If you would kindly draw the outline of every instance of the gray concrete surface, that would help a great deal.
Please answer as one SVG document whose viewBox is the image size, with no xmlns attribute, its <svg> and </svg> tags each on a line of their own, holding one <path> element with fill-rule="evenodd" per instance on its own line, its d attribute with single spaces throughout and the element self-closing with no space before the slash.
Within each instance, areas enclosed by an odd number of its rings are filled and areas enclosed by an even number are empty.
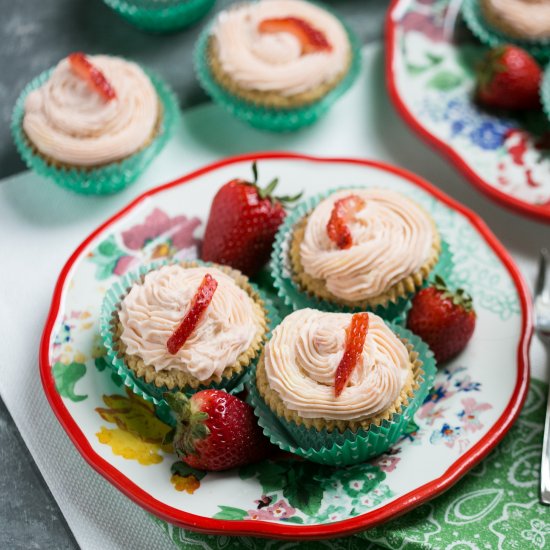
<svg viewBox="0 0 550 550">
<path fill-rule="evenodd" d="M 155 70 L 171 84 L 179 98 L 181 107 L 186 108 L 206 101 L 206 97 L 195 80 L 191 60 L 193 46 L 202 24 L 172 35 L 149 35 L 134 29 L 98 0 L 0 0 L 1 13 L 0 26 L 0 179 L 25 169 L 11 141 L 9 122 L 13 105 L 20 92 L 28 81 L 69 53 L 78 50 L 93 53 L 106 53 L 126 56 Z M 51 549 L 62 550 L 78 547 L 61 513 L 26 448 L 4 404 L 0 400 L 0 549 Z M 383 17 L 388 4 L 388 0 L 324 0 L 344 17 L 364 43 L 381 38 L 383 30 Z M 212 13 L 232 2 L 228 0 L 219 0 Z"/>
</svg>

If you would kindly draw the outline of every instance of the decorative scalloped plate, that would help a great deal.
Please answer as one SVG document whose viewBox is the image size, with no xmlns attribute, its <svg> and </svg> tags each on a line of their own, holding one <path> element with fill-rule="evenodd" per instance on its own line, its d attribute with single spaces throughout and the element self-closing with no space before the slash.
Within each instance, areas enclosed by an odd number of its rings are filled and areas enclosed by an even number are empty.
<svg viewBox="0 0 550 550">
<path fill-rule="evenodd" d="M 472 95 L 475 86 L 474 67 L 485 48 L 477 41 L 465 26 L 460 13 L 461 0 L 393 0 L 387 16 L 386 43 L 386 77 L 390 95 L 396 107 L 406 122 L 431 145 L 450 159 L 476 187 L 497 202 L 529 217 L 550 223 L 550 125 L 542 111 L 531 112 L 513 117 L 504 113 L 499 115 L 485 111 L 473 102 Z"/>
<path fill-rule="evenodd" d="M 226 159 L 143 194 L 91 234 L 72 255 L 60 275 L 41 343 L 40 368 L 45 392 L 56 415 L 87 462 L 127 496 L 157 516 L 179 526 L 210 533 L 237 534 L 293 539 L 336 537 L 366 529 L 401 514 L 447 489 L 487 454 L 500 441 L 517 416 L 525 398 L 529 376 L 527 351 L 531 334 L 530 306 L 524 282 L 506 251 L 478 217 L 418 177 L 397 168 L 366 160 L 317 158 L 281 153 L 267 153 Z M 98 317 L 104 291 L 119 277 L 139 265 L 160 257 L 194 257 L 214 193 L 227 180 L 250 175 L 251 161 L 257 159 L 262 182 L 279 176 L 284 194 L 304 189 L 307 197 L 340 184 L 384 186 L 407 193 L 430 211 L 455 256 L 451 282 L 465 287 L 473 294 L 478 314 L 478 327 L 466 351 L 437 374 L 435 386 L 415 417 L 416 425 L 390 452 L 365 464 L 344 468 L 333 468 L 284 456 L 230 472 L 205 474 L 185 467 L 161 441 L 167 427 L 155 417 L 151 405 L 128 393 L 106 365 L 98 332 Z M 257 282 L 269 291 L 265 277 Z"/>
</svg>

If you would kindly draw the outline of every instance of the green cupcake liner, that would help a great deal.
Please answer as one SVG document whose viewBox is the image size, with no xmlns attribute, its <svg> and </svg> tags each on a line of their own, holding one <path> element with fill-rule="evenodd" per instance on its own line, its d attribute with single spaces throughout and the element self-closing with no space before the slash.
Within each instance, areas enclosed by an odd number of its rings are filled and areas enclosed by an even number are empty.
<svg viewBox="0 0 550 550">
<path fill-rule="evenodd" d="M 285 305 L 293 310 L 308 308 L 331 312 L 346 312 L 351 313 L 361 311 L 361 309 L 333 303 L 310 295 L 301 289 L 299 285 L 292 277 L 292 268 L 289 256 L 290 242 L 295 224 L 318 205 L 321 201 L 340 189 L 331 189 L 331 190 L 309 198 L 300 203 L 288 214 L 276 235 L 270 264 L 274 287 L 277 289 L 278 296 Z M 410 297 L 401 297 L 396 303 L 390 303 L 386 306 L 378 306 L 371 311 L 385 319 L 404 323 L 407 311 L 410 307 Z M 441 240 L 441 250 L 438 262 L 427 279 L 432 280 L 437 274 L 446 280 L 453 269 L 452 253 L 448 244 Z M 350 186 L 345 189 L 361 189 L 357 186 Z"/>
<path fill-rule="evenodd" d="M 290 109 L 262 107 L 231 94 L 220 85 L 213 75 L 209 67 L 207 51 L 208 41 L 214 22 L 210 23 L 202 32 L 197 42 L 194 53 L 194 64 L 197 77 L 202 87 L 212 99 L 235 117 L 257 128 L 277 132 L 289 132 L 313 124 L 328 111 L 332 104 L 350 88 L 360 73 L 361 65 L 361 52 L 359 40 L 350 28 L 339 18 L 346 29 L 351 47 L 352 55 L 350 66 L 347 73 L 341 81 L 322 98 L 306 106 Z M 323 5 L 318 4 L 331 13 L 337 17 L 332 10 Z"/>
<path fill-rule="evenodd" d="M 102 305 L 100 315 L 100 331 L 108 360 L 107 363 L 129 389 L 138 396 L 155 405 L 157 414 L 164 422 L 173 425 L 174 421 L 169 407 L 163 396 L 164 392 L 174 391 L 182 391 L 177 389 L 171 390 L 166 387 L 159 387 L 140 378 L 126 365 L 122 357 L 118 355 L 113 339 L 111 323 L 113 315 L 122 297 L 126 295 L 129 288 L 145 274 L 164 265 L 178 263 L 178 260 L 167 260 L 142 266 L 137 270 L 126 274 L 113 283 L 106 293 Z M 202 386 L 184 392 L 189 396 L 201 390 L 208 389 L 222 389 L 232 394 L 237 394 L 243 391 L 257 360 L 256 358 L 242 374 L 220 382 Z M 268 313 L 268 336 L 271 331 L 280 321 L 279 315 L 272 303 L 256 285 L 249 283 L 260 296 Z M 198 260 L 192 260 L 199 265 L 209 266 L 211 263 Z"/>
<path fill-rule="evenodd" d="M 247 383 L 249 401 L 252 406 L 265 435 L 282 450 L 295 454 L 305 459 L 327 465 L 344 466 L 361 463 L 385 452 L 404 434 L 408 432 L 409 424 L 424 401 L 434 381 L 436 373 L 436 364 L 433 354 L 425 343 L 410 331 L 394 323 L 386 323 L 400 338 L 408 340 L 419 354 L 419 358 L 423 363 L 422 367 L 423 373 L 418 380 L 419 386 L 407 405 L 403 406 L 401 413 L 394 413 L 391 420 L 385 420 L 378 426 L 373 426 L 366 430 L 338 432 L 329 432 L 325 429 L 320 431 L 290 422 L 276 416 L 260 396 L 256 386 L 256 377 L 254 372 Z"/>
<path fill-rule="evenodd" d="M 157 33 L 166 33 L 176 31 L 190 26 L 202 18 L 214 5 L 216 0 L 166 0 L 162 1 L 146 0 L 104 0 L 105 3 L 122 17 L 141 30 Z"/>
<path fill-rule="evenodd" d="M 546 68 L 544 72 L 543 78 L 541 82 L 540 91 L 541 102 L 544 112 L 550 121 L 550 63 Z"/>
<path fill-rule="evenodd" d="M 527 51 L 538 60 L 544 62 L 550 60 L 550 39 L 538 40 L 520 39 L 511 37 L 490 25 L 483 16 L 479 0 L 463 0 L 461 7 L 463 19 L 468 27 L 477 38 L 483 43 L 491 47 L 510 43 L 518 45 Z"/>
<path fill-rule="evenodd" d="M 156 135 L 146 147 L 126 158 L 97 168 L 59 167 L 50 164 L 30 143 L 23 130 L 24 104 L 28 94 L 41 86 L 49 79 L 54 68 L 50 68 L 34 79 L 24 88 L 15 105 L 12 116 L 11 127 L 12 135 L 19 153 L 28 167 L 40 175 L 51 179 L 60 186 L 78 193 L 98 195 L 115 193 L 125 188 L 136 180 L 163 148 L 172 134 L 179 116 L 179 109 L 177 100 L 170 88 L 162 79 L 149 71 L 145 71 L 154 86 L 163 107 L 162 119 Z"/>
</svg>

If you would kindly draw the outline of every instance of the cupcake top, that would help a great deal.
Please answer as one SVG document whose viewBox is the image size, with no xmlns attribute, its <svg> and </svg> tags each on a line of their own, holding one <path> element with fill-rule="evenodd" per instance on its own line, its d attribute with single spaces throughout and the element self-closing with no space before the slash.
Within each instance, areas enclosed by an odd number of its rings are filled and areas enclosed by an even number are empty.
<svg viewBox="0 0 550 550">
<path fill-rule="evenodd" d="M 138 65 L 120 58 L 99 55 L 86 57 L 93 68 L 100 71 L 114 93 L 111 98 L 107 98 L 95 89 L 88 79 L 76 70 L 68 57 L 59 62 L 46 82 L 28 94 L 24 107 L 23 130 L 39 152 L 56 161 L 75 166 L 98 166 L 122 159 L 138 151 L 152 139 L 159 115 L 159 100 L 151 81 Z"/>
<path fill-rule="evenodd" d="M 141 283 L 135 284 L 121 302 L 119 320 L 122 326 L 121 340 L 127 346 L 126 354 L 140 356 L 145 364 L 153 366 L 157 372 L 172 369 L 183 371 L 202 381 L 214 376 L 221 376 L 225 368 L 234 364 L 242 353 L 246 352 L 261 329 L 259 307 L 243 288 L 239 287 L 233 278 L 219 269 L 212 267 L 186 267 L 175 264 L 161 267 L 146 274 Z M 207 273 L 218 283 L 212 298 L 199 322 L 181 348 L 174 355 L 168 351 L 167 343 L 189 309 L 194 296 Z"/>
<path fill-rule="evenodd" d="M 481 0 L 481 5 L 484 16 L 490 24 L 514 38 L 525 39 L 543 39 L 550 38 L 550 2 L 547 0 Z"/>
<path fill-rule="evenodd" d="M 271 389 L 275 391 L 288 409 L 295 411 L 303 418 L 322 418 L 330 420 L 361 420 L 377 415 L 390 408 L 399 396 L 412 371 L 408 349 L 378 315 L 370 313 L 368 330 L 362 351 L 347 383 L 339 397 L 335 396 L 335 376 L 346 347 L 346 332 L 352 320 L 352 314 L 323 312 L 311 309 L 302 309 L 291 314 L 274 330 L 270 341 L 266 344 L 264 359 L 266 376 Z"/>
<path fill-rule="evenodd" d="M 212 31 L 217 47 L 217 54 L 223 71 L 242 88 L 266 92 L 276 92 L 286 97 L 306 92 L 334 79 L 346 69 L 349 61 L 351 49 L 346 31 L 338 19 L 320 7 L 301 0 L 262 0 L 258 2 L 238 5 L 219 14 Z"/>
<path fill-rule="evenodd" d="M 434 223 L 426 212 L 412 200 L 394 191 L 379 189 L 355 189 L 338 191 L 320 202 L 308 217 L 303 240 L 300 246 L 300 257 L 304 270 L 312 277 L 324 280 L 327 290 L 337 297 L 348 301 L 358 301 L 381 295 L 396 283 L 418 271 L 431 256 L 433 243 L 438 238 Z M 341 229 L 347 231 L 348 243 L 338 242 L 338 228 L 334 229 L 337 235 L 331 237 L 331 225 L 338 213 L 340 217 Z"/>
</svg>

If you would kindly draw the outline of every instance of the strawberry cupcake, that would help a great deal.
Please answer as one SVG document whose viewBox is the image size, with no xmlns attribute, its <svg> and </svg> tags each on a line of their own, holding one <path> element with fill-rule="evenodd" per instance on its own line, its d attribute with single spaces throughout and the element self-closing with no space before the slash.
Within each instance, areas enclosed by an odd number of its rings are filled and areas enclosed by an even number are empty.
<svg viewBox="0 0 550 550">
<path fill-rule="evenodd" d="M 540 60 L 547 60 L 550 56 L 550 4 L 545 0 L 464 0 L 462 7 L 462 12 L 467 25 L 482 42 L 492 47 L 508 43 L 513 43 L 524 48 Z"/>
<path fill-rule="evenodd" d="M 186 28 L 204 17 L 214 4 L 216 0 L 104 0 L 105 3 L 130 23 L 143 30 L 156 33 L 171 32 Z"/>
<path fill-rule="evenodd" d="M 194 262 L 181 262 L 154 268 L 144 268 L 138 273 L 128 275 L 117 282 L 106 294 L 101 313 L 102 334 L 112 366 L 130 388 L 141 395 L 160 402 L 165 391 L 190 393 L 209 387 L 230 390 L 239 384 L 259 354 L 268 331 L 268 302 L 252 284 L 239 272 L 228 267 Z"/>
<path fill-rule="evenodd" d="M 323 312 L 304 308 L 289 315 L 274 331 L 258 363 L 254 380 L 250 381 L 252 401 L 265 433 L 282 448 L 319 462 L 338 465 L 361 462 L 388 449 L 400 436 L 425 397 L 435 374 L 435 364 L 425 344 L 405 329 L 390 326 L 375 314 L 363 312 L 355 314 Z M 285 439 L 282 431 L 271 427 L 275 420 L 291 435 Z"/>
<path fill-rule="evenodd" d="M 12 131 L 18 150 L 29 167 L 69 189 L 86 194 L 101 194 L 119 191 L 136 179 L 163 147 L 172 131 L 178 112 L 177 103 L 171 91 L 160 79 L 145 72 L 136 64 L 120 58 L 102 55 L 88 56 L 81 53 L 72 53 L 54 68 L 42 74 L 27 86 L 17 101 L 12 118 Z"/>
<path fill-rule="evenodd" d="M 196 69 L 201 84 L 210 96 L 237 117 L 259 128 L 277 131 L 292 130 L 312 123 L 328 110 L 331 104 L 351 86 L 359 71 L 360 57 L 357 40 L 346 26 L 334 15 L 318 5 L 301 0 L 261 0 L 257 2 L 237 4 L 220 13 L 212 24 L 201 35 L 195 53 Z"/>
<path fill-rule="evenodd" d="M 289 217 L 278 233 L 272 262 L 275 284 L 286 303 L 296 309 L 309 306 L 331 311 L 373 310 L 390 319 L 407 304 L 407 298 L 424 283 L 438 262 L 441 249 L 441 242 L 438 230 L 430 215 L 419 205 L 404 195 L 387 189 L 361 188 L 339 190 L 303 203 Z"/>
</svg>

